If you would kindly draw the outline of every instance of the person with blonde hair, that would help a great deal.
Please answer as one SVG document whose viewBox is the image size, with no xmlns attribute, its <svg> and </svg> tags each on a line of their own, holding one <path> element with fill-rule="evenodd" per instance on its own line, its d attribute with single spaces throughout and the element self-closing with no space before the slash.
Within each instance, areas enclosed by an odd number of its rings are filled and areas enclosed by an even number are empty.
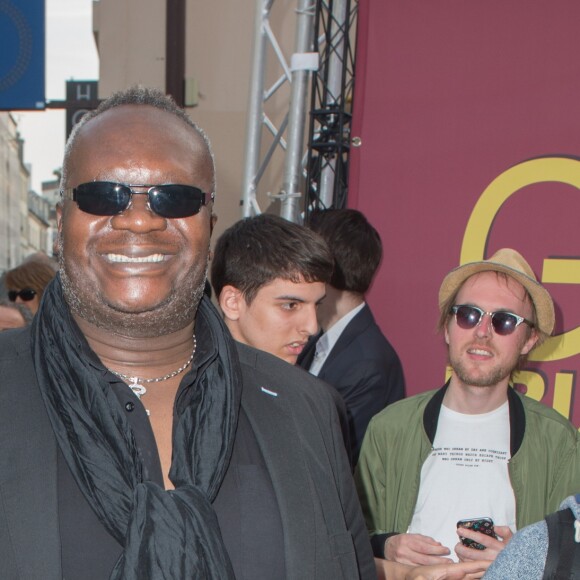
<svg viewBox="0 0 580 580">
<path fill-rule="evenodd" d="M 576 491 L 580 477 L 580 436 L 575 427 L 555 410 L 518 393 L 512 386 L 512 373 L 539 342 L 553 332 L 555 322 L 554 307 L 550 294 L 539 282 L 523 255 L 506 247 L 487 259 L 458 266 L 446 275 L 439 290 L 440 325 L 447 348 L 451 376 L 445 386 L 393 404 L 372 419 L 364 439 L 356 477 L 375 557 L 411 565 L 437 565 L 459 560 L 492 560 L 503 550 L 516 530 L 539 520 L 557 508 L 562 498 Z"/>
</svg>

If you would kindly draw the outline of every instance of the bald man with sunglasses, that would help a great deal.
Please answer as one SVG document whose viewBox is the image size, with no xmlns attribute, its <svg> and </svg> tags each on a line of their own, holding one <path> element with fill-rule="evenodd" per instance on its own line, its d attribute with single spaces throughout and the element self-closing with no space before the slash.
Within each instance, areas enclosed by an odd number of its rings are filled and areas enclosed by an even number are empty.
<svg viewBox="0 0 580 580">
<path fill-rule="evenodd" d="M 557 412 L 515 391 L 510 384 L 512 373 L 522 365 L 530 351 L 554 331 L 554 307 L 549 293 L 537 280 L 528 262 L 514 249 L 501 249 L 488 260 L 465 264 L 451 271 L 444 279 L 439 293 L 440 325 L 448 348 L 448 359 L 452 372 L 449 381 L 439 390 L 427 392 L 396 403 L 374 417 L 365 436 L 356 474 L 358 489 L 376 557 L 412 565 L 427 565 L 460 560 L 493 560 L 519 528 L 540 520 L 557 508 L 562 499 L 574 492 L 580 479 L 580 447 L 578 431 Z"/>
<path fill-rule="evenodd" d="M 157 90 L 136 87 L 113 95 L 81 119 L 67 141 L 62 178 L 62 200 L 57 209 L 60 274 L 47 287 L 31 327 L 0 332 L 0 577 L 12 580 L 160 580 L 376 579 L 375 567 L 330 387 L 284 361 L 234 341 L 216 308 L 204 294 L 214 216 L 215 166 L 208 138 L 174 101 Z"/>
</svg>

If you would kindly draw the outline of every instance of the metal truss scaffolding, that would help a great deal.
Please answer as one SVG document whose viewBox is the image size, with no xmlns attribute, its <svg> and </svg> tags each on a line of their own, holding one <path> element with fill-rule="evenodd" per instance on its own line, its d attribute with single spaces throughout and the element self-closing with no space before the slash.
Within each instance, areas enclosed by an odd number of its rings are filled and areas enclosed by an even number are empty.
<svg viewBox="0 0 580 580">
<path fill-rule="evenodd" d="M 287 60 L 270 26 L 270 16 L 274 0 L 256 0 L 256 11 L 254 49 L 251 78 L 243 185 L 242 216 L 247 217 L 261 212 L 256 195 L 260 181 L 277 150 L 282 149 L 284 157 L 283 180 L 280 192 L 268 196 L 279 201 L 280 215 L 291 221 L 302 222 L 304 209 L 303 190 L 307 191 L 308 209 L 344 205 L 350 132 L 350 115 L 345 109 L 351 98 L 354 63 L 349 36 L 355 10 L 351 10 L 351 0 L 297 0 L 294 54 Z M 288 109 L 277 127 L 266 111 L 269 100 L 286 84 L 290 85 Z M 269 87 L 265 87 L 267 49 L 274 52 L 282 72 L 278 79 Z M 308 116 L 308 97 L 309 87 L 311 91 L 310 133 L 306 152 L 304 143 Z M 262 153 L 262 137 L 264 130 L 272 135 L 270 145 Z"/>
<path fill-rule="evenodd" d="M 307 220 L 310 213 L 318 209 L 341 208 L 346 206 L 348 187 L 348 168 L 351 133 L 351 109 L 353 100 L 354 80 L 354 51 L 356 23 L 358 4 L 349 0 L 331 0 L 327 2 L 318 2 L 315 25 L 318 32 L 316 48 L 320 55 L 320 67 L 314 74 L 312 91 L 308 148 L 305 215 Z"/>
</svg>

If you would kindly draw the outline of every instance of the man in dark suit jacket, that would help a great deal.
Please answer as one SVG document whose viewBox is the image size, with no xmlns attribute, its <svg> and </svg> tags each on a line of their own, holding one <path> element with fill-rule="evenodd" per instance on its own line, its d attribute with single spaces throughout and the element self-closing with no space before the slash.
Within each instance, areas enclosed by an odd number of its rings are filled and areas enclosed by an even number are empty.
<svg viewBox="0 0 580 580">
<path fill-rule="evenodd" d="M 237 580 L 284 578 L 290 580 L 376 578 L 368 535 L 339 430 L 333 400 L 320 381 L 268 354 L 237 343 L 237 349 L 241 365 L 241 410 L 233 452 L 222 484 L 213 505 Z M 1 577 L 13 580 L 61 580 L 66 568 L 79 580 L 106 578 L 122 552 L 122 545 L 109 535 L 71 479 L 51 427 L 36 380 L 30 353 L 30 328 L 0 334 L 0 442 L 0 547 Z M 201 301 L 196 329 L 203 341 L 224 332 L 219 315 L 207 299 Z M 137 408 L 129 412 L 132 393 L 110 374 L 109 380 L 131 421 L 140 421 Z M 278 561 L 276 568 L 264 564 L 262 553 Z M 197 366 L 183 378 L 186 385 L 199 372 Z M 150 478 L 162 487 L 162 474 L 152 473 Z M 205 381 L 203 372 L 193 384 L 198 389 Z M 75 542 L 79 554 L 71 554 L 70 542 Z M 256 446 L 261 459 L 255 462 Z M 144 574 L 140 579 L 155 578 Z"/>
<path fill-rule="evenodd" d="M 160 578 L 220 580 L 375 578 L 375 568 L 340 431 L 334 402 L 325 385 L 293 366 L 234 342 L 204 291 L 212 227 L 215 170 L 208 138 L 171 99 L 159 91 L 136 87 L 112 96 L 82 118 L 68 140 L 63 166 L 62 199 L 57 208 L 59 273 L 45 291 L 31 327 L 0 332 L 0 577 L 12 580 L 156 580 Z"/>
<path fill-rule="evenodd" d="M 334 257 L 335 266 L 331 282 L 327 286 L 327 295 L 318 310 L 318 317 L 323 333 L 309 343 L 299 358 L 298 363 L 313 374 L 334 386 L 342 396 L 346 404 L 349 421 L 353 461 L 356 462 L 367 426 L 371 418 L 388 405 L 404 397 L 404 380 L 401 364 L 397 354 L 376 323 L 364 297 L 378 268 L 382 255 L 382 247 L 379 234 L 360 212 L 350 209 L 317 211 L 311 218 L 310 228 L 325 239 Z"/>
<path fill-rule="evenodd" d="M 216 242 L 211 264 L 211 281 L 226 324 L 235 340 L 271 354 L 293 365 L 311 337 L 318 332 L 317 311 L 326 294 L 326 286 L 330 282 L 333 269 L 333 258 L 323 239 L 305 227 L 272 214 L 263 214 L 240 220 L 224 231 Z M 341 396 L 331 387 L 327 387 L 335 401 L 345 444 L 350 459 L 350 432 L 345 404 Z"/>
</svg>

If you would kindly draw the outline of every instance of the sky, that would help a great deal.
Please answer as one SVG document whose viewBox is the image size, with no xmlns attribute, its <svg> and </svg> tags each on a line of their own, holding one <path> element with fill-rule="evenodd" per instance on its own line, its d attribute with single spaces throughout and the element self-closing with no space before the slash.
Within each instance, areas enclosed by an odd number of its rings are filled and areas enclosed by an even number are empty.
<svg viewBox="0 0 580 580">
<path fill-rule="evenodd" d="M 66 80 L 98 80 L 98 56 L 92 30 L 92 0 L 46 0 L 46 100 L 65 100 Z M 30 112 L 15 112 L 19 131 L 24 140 L 24 162 L 31 165 L 31 188 L 37 192 L 41 193 L 41 182 L 54 179 L 53 171 L 61 167 L 65 141 L 65 110 L 46 110 Z"/>
</svg>

